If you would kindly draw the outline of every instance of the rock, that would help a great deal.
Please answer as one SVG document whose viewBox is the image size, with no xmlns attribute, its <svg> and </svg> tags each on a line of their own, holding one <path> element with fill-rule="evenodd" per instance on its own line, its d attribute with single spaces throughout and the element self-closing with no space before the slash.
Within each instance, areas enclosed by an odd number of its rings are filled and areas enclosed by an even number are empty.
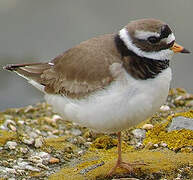
<svg viewBox="0 0 193 180">
<path fill-rule="evenodd" d="M 24 125 L 25 122 L 21 120 L 20 119 L 17 123 L 21 125 Z"/>
<path fill-rule="evenodd" d="M 36 166 L 42 168 L 46 170 L 49 170 L 49 167 L 44 165 L 44 164 L 41 163 L 37 163 Z"/>
<path fill-rule="evenodd" d="M 176 116 L 178 117 L 174 117 L 172 120 L 172 123 L 170 125 L 168 129 L 168 131 L 183 129 L 188 129 L 193 130 L 193 118 L 188 118 L 181 116 Z"/>
<path fill-rule="evenodd" d="M 26 113 L 30 111 L 32 111 L 33 113 L 34 109 L 32 105 L 28 105 L 25 109 L 24 112 Z"/>
<path fill-rule="evenodd" d="M 7 168 L 6 166 L 5 171 L 6 169 L 7 173 L 13 174 L 17 174 L 16 170 L 12 168 Z"/>
<path fill-rule="evenodd" d="M 17 144 L 16 142 L 12 141 L 7 141 L 6 145 L 5 146 L 12 150 L 16 148 Z"/>
<path fill-rule="evenodd" d="M 28 138 L 24 137 L 22 141 L 23 141 L 23 143 L 30 145 L 34 143 L 34 139 L 32 138 Z"/>
<path fill-rule="evenodd" d="M 52 120 L 54 119 L 53 118 L 45 117 L 44 116 L 44 120 L 46 123 L 51 125 L 52 124 L 56 122 Z"/>
<path fill-rule="evenodd" d="M 25 148 L 21 147 L 20 149 L 20 153 L 21 152 L 25 154 L 28 152 L 28 148 Z"/>
<path fill-rule="evenodd" d="M 160 146 L 157 144 L 153 144 L 154 148 L 158 148 Z"/>
<path fill-rule="evenodd" d="M 78 136 L 77 139 L 77 143 L 80 144 L 84 144 L 86 141 L 82 136 Z"/>
<path fill-rule="evenodd" d="M 93 142 L 85 142 L 84 145 L 85 147 L 89 148 L 92 143 Z"/>
<path fill-rule="evenodd" d="M 13 167 L 16 169 L 23 169 L 23 171 L 28 164 L 28 162 L 25 162 L 18 159 L 17 164 L 18 165 Z"/>
<path fill-rule="evenodd" d="M 139 149 L 144 147 L 143 143 L 139 142 L 134 146 Z"/>
<path fill-rule="evenodd" d="M 91 142 L 93 140 L 90 138 L 91 137 L 87 138 L 87 142 Z"/>
<path fill-rule="evenodd" d="M 149 130 L 153 128 L 153 125 L 151 124 L 144 124 L 142 128 L 146 130 Z"/>
<path fill-rule="evenodd" d="M 10 124 L 9 126 L 10 130 L 14 131 L 15 132 L 16 132 L 17 128 L 14 126 Z"/>
<path fill-rule="evenodd" d="M 56 123 L 56 121 L 62 119 L 62 117 L 58 115 L 53 115 L 52 120 L 52 121 Z"/>
<path fill-rule="evenodd" d="M 21 158 L 19 158 L 17 162 L 17 165 L 13 166 L 15 170 L 16 169 L 28 170 L 36 172 L 40 172 L 40 169 L 37 168 L 29 164 L 31 162 L 27 162 L 25 161 Z M 31 156 L 31 161 L 33 159 Z M 35 163 L 35 160 L 34 161 Z"/>
<path fill-rule="evenodd" d="M 71 131 L 71 133 L 75 136 L 79 136 L 83 133 L 78 129 L 74 129 L 74 127 Z"/>
<path fill-rule="evenodd" d="M 30 165 L 26 165 L 25 168 L 27 170 L 33 171 L 36 172 L 40 172 L 40 169 L 37 168 Z"/>
<path fill-rule="evenodd" d="M 167 143 L 162 142 L 160 145 L 162 147 L 167 147 Z"/>
<path fill-rule="evenodd" d="M 38 148 L 42 147 L 43 143 L 43 139 L 40 137 L 35 139 L 35 144 L 34 144 L 36 148 Z"/>
<path fill-rule="evenodd" d="M 78 150 L 78 155 L 80 155 L 80 156 L 84 154 L 85 151 L 81 150 L 79 152 Z"/>
<path fill-rule="evenodd" d="M 40 157 L 41 157 L 43 161 L 48 162 L 51 157 L 51 155 L 45 152 L 40 152 L 35 154 Z"/>
<path fill-rule="evenodd" d="M 141 140 L 145 138 L 146 131 L 142 129 L 134 129 L 132 132 L 132 133 L 136 139 L 140 139 Z"/>
<path fill-rule="evenodd" d="M 42 163 L 43 162 L 42 158 L 36 155 L 29 157 L 29 159 L 28 160 L 34 163 L 39 164 L 37 163 Z"/>
<path fill-rule="evenodd" d="M 0 126 L 1 129 L 4 130 L 9 130 L 10 129 L 10 125 L 15 126 L 16 126 L 16 123 L 12 120 L 8 119 L 3 123 L 4 124 Z"/>
<path fill-rule="evenodd" d="M 180 95 L 181 96 L 178 96 L 175 100 L 175 101 L 179 101 L 184 99 L 184 97 Z"/>
<path fill-rule="evenodd" d="M 5 167 L 9 166 L 9 162 L 5 160 L 3 160 L 2 162 L 1 160 L 1 165 L 3 166 L 7 166 Z"/>
<path fill-rule="evenodd" d="M 28 134 L 30 138 L 32 138 L 33 139 L 38 137 L 38 134 L 36 132 L 32 131 L 31 130 L 29 134 Z"/>
<path fill-rule="evenodd" d="M 50 164 L 59 163 L 60 160 L 57 158 L 51 157 L 49 160 L 49 162 Z"/>
<path fill-rule="evenodd" d="M 52 131 L 52 134 L 57 135 L 59 134 L 59 130 L 57 129 L 56 129 Z"/>
<path fill-rule="evenodd" d="M 186 105 L 186 106 L 191 107 L 193 107 L 193 100 L 189 101 Z"/>
<path fill-rule="evenodd" d="M 4 177 L 7 177 L 7 175 L 12 175 L 12 176 L 18 173 L 16 171 L 15 169 L 1 166 L 0 167 L 0 180 L 2 176 L 1 175 L 5 176 Z M 4 179 L 5 178 L 3 178 L 3 179 Z M 7 179 L 8 178 L 6 178 L 6 179 Z"/>
<path fill-rule="evenodd" d="M 184 96 L 184 99 L 189 100 L 193 100 L 193 94 L 186 93 Z"/>
<path fill-rule="evenodd" d="M 169 111 L 170 109 L 170 107 L 166 105 L 164 105 L 160 107 L 160 111 L 164 112 L 165 111 Z"/>
<path fill-rule="evenodd" d="M 35 133 L 38 133 L 36 134 L 41 135 L 41 131 L 39 129 L 35 129 Z"/>
</svg>

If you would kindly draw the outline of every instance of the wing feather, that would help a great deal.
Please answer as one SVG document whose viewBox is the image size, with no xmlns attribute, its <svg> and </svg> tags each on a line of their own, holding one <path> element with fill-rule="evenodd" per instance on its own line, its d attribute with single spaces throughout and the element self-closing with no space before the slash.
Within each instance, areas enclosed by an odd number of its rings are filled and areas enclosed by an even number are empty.
<svg viewBox="0 0 193 180">
<path fill-rule="evenodd" d="M 40 84 L 45 86 L 44 90 L 48 93 L 57 94 L 61 94 L 73 98 L 80 98 L 100 89 L 104 88 L 114 80 L 109 67 L 114 63 L 121 63 L 120 56 L 115 46 L 113 33 L 108 35 L 105 35 L 85 41 L 75 47 L 68 50 L 48 63 L 22 64 L 9 66 L 5 69 L 15 71 L 23 76 L 33 80 Z"/>
</svg>

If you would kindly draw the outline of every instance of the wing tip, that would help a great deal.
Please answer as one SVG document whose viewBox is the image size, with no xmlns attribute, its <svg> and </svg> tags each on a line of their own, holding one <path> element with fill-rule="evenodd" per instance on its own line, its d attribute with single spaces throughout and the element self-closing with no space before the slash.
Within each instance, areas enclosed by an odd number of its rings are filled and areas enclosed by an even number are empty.
<svg viewBox="0 0 193 180">
<path fill-rule="evenodd" d="M 17 68 L 28 66 L 35 65 L 39 65 L 43 63 L 25 63 L 23 64 L 8 64 L 3 67 L 3 69 L 10 71 L 16 71 Z"/>
<path fill-rule="evenodd" d="M 14 71 L 18 66 L 17 66 L 13 64 L 8 64 L 2 67 L 4 68 L 2 69 L 10 71 Z"/>
</svg>

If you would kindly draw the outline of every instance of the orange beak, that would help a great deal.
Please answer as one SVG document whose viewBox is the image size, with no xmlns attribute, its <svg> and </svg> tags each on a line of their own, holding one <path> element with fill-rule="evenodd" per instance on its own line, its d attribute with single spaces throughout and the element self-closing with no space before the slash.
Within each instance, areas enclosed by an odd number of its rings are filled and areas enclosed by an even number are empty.
<svg viewBox="0 0 193 180">
<path fill-rule="evenodd" d="M 190 51 L 189 51 L 182 46 L 176 43 L 174 43 L 174 44 L 171 48 L 171 50 L 175 53 L 190 53 Z"/>
</svg>

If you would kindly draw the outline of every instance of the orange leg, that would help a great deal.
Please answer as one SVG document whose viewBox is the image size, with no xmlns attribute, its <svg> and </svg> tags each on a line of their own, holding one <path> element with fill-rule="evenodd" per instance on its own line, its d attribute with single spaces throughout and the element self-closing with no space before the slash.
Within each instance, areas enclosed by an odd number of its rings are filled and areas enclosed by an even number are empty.
<svg viewBox="0 0 193 180">
<path fill-rule="evenodd" d="M 121 132 L 119 132 L 117 133 L 118 137 L 118 159 L 114 167 L 109 171 L 108 176 L 110 176 L 115 172 L 118 167 L 121 168 L 128 170 L 130 172 L 134 171 L 133 170 L 133 166 L 138 165 L 146 165 L 143 163 L 127 163 L 122 161 L 122 157 L 121 146 Z"/>
</svg>

